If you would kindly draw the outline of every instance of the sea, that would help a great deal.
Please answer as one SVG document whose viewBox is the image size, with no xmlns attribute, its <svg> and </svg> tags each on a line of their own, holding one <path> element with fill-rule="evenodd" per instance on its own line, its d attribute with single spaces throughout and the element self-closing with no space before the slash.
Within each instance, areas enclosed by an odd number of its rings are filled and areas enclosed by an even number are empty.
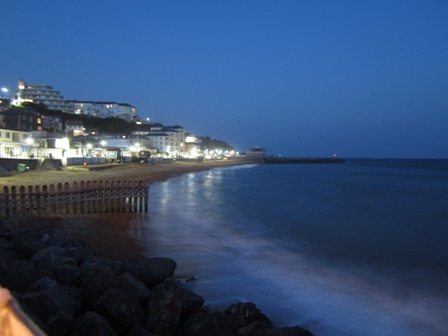
<svg viewBox="0 0 448 336">
<path fill-rule="evenodd" d="M 175 276 L 187 286 L 205 299 L 205 305 L 220 310 L 236 302 L 253 302 L 278 327 L 300 325 L 317 336 L 352 335 L 437 336 L 448 335 L 448 160 L 348 159 L 343 164 L 292 164 L 240 165 L 187 174 L 152 184 L 150 190 L 149 214 L 134 224 L 130 233 L 144 249 L 147 257 L 162 256 L 172 258 L 178 263 Z"/>
</svg>

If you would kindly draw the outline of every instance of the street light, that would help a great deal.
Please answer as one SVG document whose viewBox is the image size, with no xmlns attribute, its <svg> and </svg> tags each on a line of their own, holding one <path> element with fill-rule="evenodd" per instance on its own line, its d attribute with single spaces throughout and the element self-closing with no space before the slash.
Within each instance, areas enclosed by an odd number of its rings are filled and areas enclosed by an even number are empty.
<svg viewBox="0 0 448 336">
<path fill-rule="evenodd" d="M 93 146 L 91 146 L 93 145 L 89 143 L 86 145 L 88 157 L 89 156 L 91 155 L 91 150 Z"/>
<path fill-rule="evenodd" d="M 3 92 L 4 96 L 5 98 L 6 96 L 9 91 L 6 87 L 2 87 L 1 90 Z"/>
<path fill-rule="evenodd" d="M 32 137 L 29 137 L 24 140 L 29 147 L 28 151 L 30 158 L 38 157 L 39 151 L 38 153 L 39 142 L 35 141 Z M 36 154 L 32 153 L 32 148 L 35 153 Z"/>
</svg>

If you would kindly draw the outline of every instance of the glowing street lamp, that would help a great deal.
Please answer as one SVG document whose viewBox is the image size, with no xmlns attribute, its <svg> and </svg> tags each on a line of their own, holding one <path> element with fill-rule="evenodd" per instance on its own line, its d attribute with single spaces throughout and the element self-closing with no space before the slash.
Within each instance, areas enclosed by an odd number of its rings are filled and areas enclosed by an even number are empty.
<svg viewBox="0 0 448 336">
<path fill-rule="evenodd" d="M 7 95 L 9 91 L 6 87 L 2 87 L 1 90 L 2 91 L 4 96 L 6 97 L 6 95 Z"/>
<path fill-rule="evenodd" d="M 39 146 L 39 142 L 35 142 L 33 138 L 31 137 L 25 139 L 25 143 L 31 148 L 28 149 L 29 155 L 32 158 L 34 158 L 34 156 L 38 157 L 39 153 L 38 150 Z M 35 153 L 36 154 L 32 153 L 32 148 Z"/>
<path fill-rule="evenodd" d="M 92 144 L 88 143 L 86 146 L 87 150 L 87 155 L 90 156 L 91 154 Z"/>
</svg>

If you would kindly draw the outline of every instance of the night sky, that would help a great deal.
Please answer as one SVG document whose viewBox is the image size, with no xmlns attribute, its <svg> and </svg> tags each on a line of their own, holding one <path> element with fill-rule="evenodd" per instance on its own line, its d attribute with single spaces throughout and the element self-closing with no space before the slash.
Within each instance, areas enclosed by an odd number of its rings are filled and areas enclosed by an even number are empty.
<svg viewBox="0 0 448 336">
<path fill-rule="evenodd" d="M 418 0 L 363 1 L 257 0 L 221 1 L 79 0 L 75 1 L 41 0 L 3 0 L 0 7 L 0 86 L 14 90 L 21 78 L 29 84 L 49 84 L 61 92 L 65 99 L 112 101 L 131 104 L 136 107 L 140 116 L 167 125 L 182 125 L 188 132 L 226 141 L 240 151 L 256 146 L 265 147 L 270 155 L 324 157 L 336 154 L 340 157 L 391 158 L 448 158 L 448 1 Z"/>
</svg>

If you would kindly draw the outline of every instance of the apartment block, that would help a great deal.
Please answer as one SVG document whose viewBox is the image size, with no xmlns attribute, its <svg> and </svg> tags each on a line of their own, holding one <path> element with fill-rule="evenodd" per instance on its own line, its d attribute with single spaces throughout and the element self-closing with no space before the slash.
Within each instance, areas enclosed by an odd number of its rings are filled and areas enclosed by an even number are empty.
<svg viewBox="0 0 448 336">
<path fill-rule="evenodd" d="M 150 141 L 152 148 L 156 148 L 159 153 L 163 153 L 168 155 L 172 157 L 178 156 L 183 151 L 183 147 L 185 142 L 185 131 L 183 127 L 179 126 L 162 126 L 158 127 L 151 127 L 149 133 L 145 135 Z"/>
<path fill-rule="evenodd" d="M 89 101 L 67 100 L 67 110 L 72 113 L 77 114 L 87 115 L 100 118 L 109 118 L 114 117 L 123 119 L 129 122 L 133 122 L 137 115 L 137 111 L 135 107 L 126 103 L 109 102 L 93 101 Z"/>
<path fill-rule="evenodd" d="M 14 96 L 13 103 L 18 104 L 25 102 L 31 102 L 37 104 L 41 103 L 45 105 L 48 110 L 55 110 L 66 111 L 67 107 L 66 102 L 61 94 L 50 85 L 44 84 L 28 84 L 23 81 L 19 81 L 18 87 L 15 91 Z"/>
</svg>

